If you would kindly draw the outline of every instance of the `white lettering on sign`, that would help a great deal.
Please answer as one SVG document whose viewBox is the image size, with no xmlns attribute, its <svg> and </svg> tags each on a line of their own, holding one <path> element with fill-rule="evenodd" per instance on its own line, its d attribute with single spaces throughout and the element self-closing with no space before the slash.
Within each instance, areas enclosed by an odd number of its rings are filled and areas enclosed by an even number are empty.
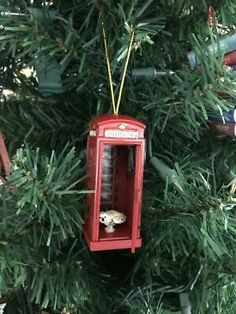
<svg viewBox="0 0 236 314">
<path fill-rule="evenodd" d="M 90 130 L 89 135 L 92 136 L 96 136 L 96 131 L 94 130 Z"/>
<path fill-rule="evenodd" d="M 109 130 L 105 130 L 105 137 L 122 138 L 138 138 L 138 131 L 134 131 L 132 130 L 128 131 L 127 129 L 127 131 L 116 129 L 113 129 Z"/>
</svg>

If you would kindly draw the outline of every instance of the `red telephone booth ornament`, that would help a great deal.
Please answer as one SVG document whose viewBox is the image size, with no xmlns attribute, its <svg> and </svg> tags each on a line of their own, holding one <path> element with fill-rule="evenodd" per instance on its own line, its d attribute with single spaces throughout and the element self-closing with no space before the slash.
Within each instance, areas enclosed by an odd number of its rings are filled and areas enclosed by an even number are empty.
<svg viewBox="0 0 236 314">
<path fill-rule="evenodd" d="M 1 168 L 0 175 L 0 185 L 4 183 L 6 176 L 10 175 L 9 174 L 10 166 L 11 162 L 9 157 L 8 152 L 5 145 L 4 138 L 1 132 L 0 135 L 0 170 Z"/>
<path fill-rule="evenodd" d="M 144 134 L 145 126 L 142 122 L 125 115 L 105 115 L 91 119 L 89 125 L 89 132 L 87 144 L 87 188 L 95 192 L 87 195 L 88 210 L 85 218 L 84 235 L 87 243 L 91 251 L 119 249 L 130 249 L 134 253 L 136 248 L 140 247 L 142 242 L 140 235 L 142 190 L 145 150 L 145 143 Z"/>
</svg>

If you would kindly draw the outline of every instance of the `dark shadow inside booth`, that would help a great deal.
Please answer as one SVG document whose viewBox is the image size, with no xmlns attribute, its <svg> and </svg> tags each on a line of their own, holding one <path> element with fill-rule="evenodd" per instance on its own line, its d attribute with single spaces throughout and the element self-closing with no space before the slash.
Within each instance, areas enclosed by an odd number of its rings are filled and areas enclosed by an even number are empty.
<svg viewBox="0 0 236 314">
<path fill-rule="evenodd" d="M 99 230 L 99 240 L 109 240 L 113 239 L 119 240 L 130 239 L 132 231 L 132 222 L 135 192 L 135 171 L 137 156 L 137 149 L 136 145 L 112 145 L 104 144 L 102 158 L 101 188 L 100 211 L 114 210 L 126 215 L 126 220 L 124 223 L 115 225 L 115 231 L 111 233 L 106 232 L 103 224 L 100 223 Z"/>
</svg>

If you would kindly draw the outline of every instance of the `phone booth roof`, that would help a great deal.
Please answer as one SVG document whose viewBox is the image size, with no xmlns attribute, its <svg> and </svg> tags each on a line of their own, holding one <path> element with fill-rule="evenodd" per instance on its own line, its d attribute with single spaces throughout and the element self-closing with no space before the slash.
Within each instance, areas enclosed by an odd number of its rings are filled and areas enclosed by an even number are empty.
<svg viewBox="0 0 236 314">
<path fill-rule="evenodd" d="M 138 138 L 143 138 L 144 136 L 144 129 L 147 127 L 142 122 L 127 115 L 119 115 L 108 114 L 104 115 L 92 118 L 89 124 L 89 129 L 92 130 L 96 130 L 97 132 L 96 136 L 103 136 L 103 131 L 110 128 L 112 129 L 127 130 L 133 130 L 138 131 Z"/>
</svg>

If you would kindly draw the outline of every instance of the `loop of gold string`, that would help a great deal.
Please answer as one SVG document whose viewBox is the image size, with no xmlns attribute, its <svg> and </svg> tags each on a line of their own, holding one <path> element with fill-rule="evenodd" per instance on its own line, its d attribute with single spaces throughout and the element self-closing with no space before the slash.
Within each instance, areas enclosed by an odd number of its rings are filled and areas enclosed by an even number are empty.
<svg viewBox="0 0 236 314">
<path fill-rule="evenodd" d="M 104 23 L 102 22 L 103 35 L 105 51 L 106 57 L 106 61 L 108 73 L 110 89 L 111 93 L 112 101 L 113 111 L 115 115 L 116 110 L 115 103 L 114 91 L 113 86 L 112 74 L 108 51 L 107 42 L 106 31 L 105 33 Z"/>
<path fill-rule="evenodd" d="M 107 68 L 108 72 L 109 82 L 112 100 L 113 109 L 113 113 L 116 115 L 118 115 L 120 105 L 123 89 L 125 78 L 128 66 L 130 56 L 134 39 L 135 33 L 134 28 L 132 29 L 131 36 L 126 59 L 123 73 L 121 79 L 120 87 L 119 91 L 117 104 L 115 106 L 115 99 L 113 85 L 112 74 L 109 56 L 107 44 L 107 38 L 104 26 L 104 23 L 102 22 L 103 35 L 105 51 Z"/>
<path fill-rule="evenodd" d="M 133 40 L 134 42 L 134 38 L 135 32 L 133 27 L 131 34 L 130 42 L 129 45 L 126 60 L 123 73 L 122 75 L 120 87 L 116 109 L 115 114 L 118 115 L 119 108 L 121 100 L 122 93 L 123 91 L 123 87 L 127 70 L 128 65 L 131 52 L 132 48 Z"/>
</svg>

